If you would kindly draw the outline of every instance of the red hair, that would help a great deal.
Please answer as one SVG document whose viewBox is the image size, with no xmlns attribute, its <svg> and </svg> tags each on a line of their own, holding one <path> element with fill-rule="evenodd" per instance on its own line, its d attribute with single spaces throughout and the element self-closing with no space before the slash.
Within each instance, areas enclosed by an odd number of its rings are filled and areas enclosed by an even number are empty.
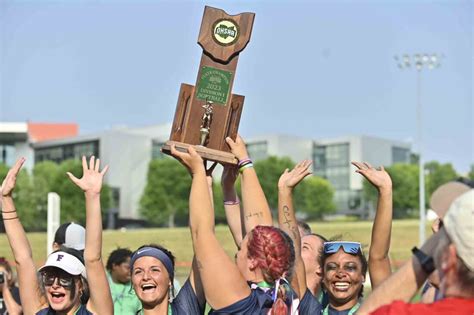
<svg viewBox="0 0 474 315">
<path fill-rule="evenodd" d="M 250 232 L 248 244 L 248 256 L 256 261 L 257 265 L 262 271 L 265 282 L 274 284 L 275 281 L 290 274 L 295 261 L 293 245 L 290 238 L 281 230 L 275 227 L 269 226 L 257 226 Z M 288 308 L 285 302 L 286 291 L 280 286 L 277 299 L 272 307 L 271 314 L 279 315 L 288 314 Z"/>
</svg>

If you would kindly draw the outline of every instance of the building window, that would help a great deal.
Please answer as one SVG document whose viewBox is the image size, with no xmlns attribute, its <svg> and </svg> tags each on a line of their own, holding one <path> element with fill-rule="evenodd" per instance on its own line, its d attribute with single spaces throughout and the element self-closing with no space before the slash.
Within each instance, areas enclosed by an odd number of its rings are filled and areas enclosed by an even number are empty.
<svg viewBox="0 0 474 315">
<path fill-rule="evenodd" d="M 68 159 L 79 159 L 83 156 L 89 157 L 93 155 L 97 158 L 99 158 L 99 141 L 92 141 L 88 142 L 68 144 L 57 146 L 45 148 L 35 149 L 35 163 L 46 161 L 52 161 L 58 163 Z"/>
<path fill-rule="evenodd" d="M 254 161 L 265 159 L 268 157 L 268 146 L 267 141 L 258 141 L 260 142 L 255 142 L 247 144 L 247 151 L 249 155 L 252 159 Z"/>
<path fill-rule="evenodd" d="M 15 146 L 12 144 L 0 144 L 0 163 L 6 164 L 8 166 L 12 166 L 15 162 Z"/>
<path fill-rule="evenodd" d="M 410 150 L 405 148 L 396 147 L 392 147 L 392 162 L 393 164 L 398 163 L 409 163 L 410 161 Z"/>
<path fill-rule="evenodd" d="M 338 208 L 336 209 L 345 210 L 349 209 L 350 191 L 350 184 L 349 143 L 341 143 L 343 144 L 321 145 L 314 145 L 313 150 L 313 158 L 314 174 L 326 179 L 331 183 L 335 190 L 335 202 Z"/>
</svg>

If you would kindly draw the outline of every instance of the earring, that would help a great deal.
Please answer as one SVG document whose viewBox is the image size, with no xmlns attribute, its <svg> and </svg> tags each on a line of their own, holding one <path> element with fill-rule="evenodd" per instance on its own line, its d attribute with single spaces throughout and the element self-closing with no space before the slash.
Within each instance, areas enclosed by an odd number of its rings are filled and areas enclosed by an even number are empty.
<svg viewBox="0 0 474 315">
<path fill-rule="evenodd" d="M 171 283 L 169 284 L 168 299 L 169 303 L 172 303 L 175 297 L 174 294 L 174 289 L 172 284 Z"/>
</svg>

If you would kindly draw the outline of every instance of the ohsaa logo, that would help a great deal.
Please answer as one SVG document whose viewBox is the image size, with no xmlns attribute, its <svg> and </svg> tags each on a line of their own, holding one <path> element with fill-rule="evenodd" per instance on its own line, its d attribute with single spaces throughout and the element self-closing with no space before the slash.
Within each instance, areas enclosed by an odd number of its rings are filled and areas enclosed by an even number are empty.
<svg viewBox="0 0 474 315">
<path fill-rule="evenodd" d="M 231 45 L 235 43 L 238 39 L 240 32 L 239 28 L 236 22 L 230 19 L 220 19 L 214 23 L 213 28 L 213 39 L 219 44 L 225 46 Z"/>
</svg>

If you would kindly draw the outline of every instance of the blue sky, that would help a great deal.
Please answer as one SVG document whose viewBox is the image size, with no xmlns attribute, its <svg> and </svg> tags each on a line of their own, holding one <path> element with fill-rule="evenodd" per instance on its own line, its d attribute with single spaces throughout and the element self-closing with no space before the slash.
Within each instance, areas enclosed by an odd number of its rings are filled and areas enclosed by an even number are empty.
<svg viewBox="0 0 474 315">
<path fill-rule="evenodd" d="M 423 109 L 423 142 L 425 159 L 453 163 L 459 172 L 466 172 L 474 161 L 473 90 L 473 8 L 472 1 L 242 1 L 120 1 L 22 1 L 0 0 L 0 121 L 77 122 L 83 134 L 120 125 L 139 126 L 169 122 L 173 119 L 180 83 L 195 84 L 201 51 L 196 42 L 205 4 L 223 9 L 232 15 L 247 11 L 256 13 L 251 41 L 240 57 L 233 91 L 246 96 L 240 131 L 245 136 L 273 133 L 281 133 L 313 138 L 332 137 L 355 134 L 370 135 L 411 142 L 417 151 L 416 106 L 416 70 L 398 70 L 393 55 L 404 53 L 443 53 L 441 68 L 422 72 L 421 98 Z"/>
</svg>

